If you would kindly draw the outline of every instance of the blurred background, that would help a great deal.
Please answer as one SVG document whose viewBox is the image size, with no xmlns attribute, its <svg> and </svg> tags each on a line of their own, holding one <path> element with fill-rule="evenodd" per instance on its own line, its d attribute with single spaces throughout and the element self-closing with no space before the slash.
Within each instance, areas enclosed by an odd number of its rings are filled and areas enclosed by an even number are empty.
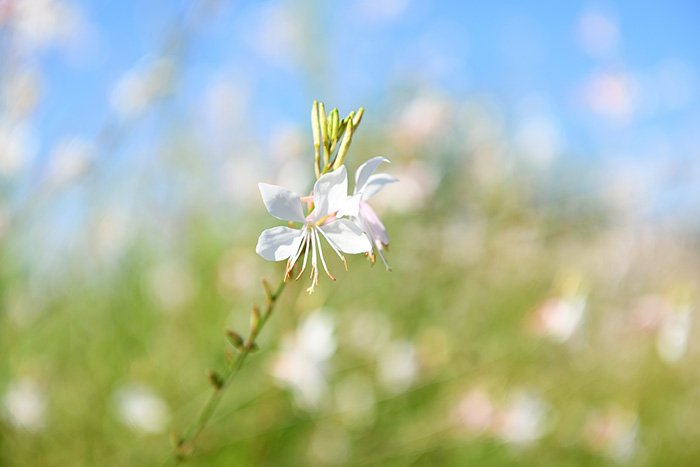
<svg viewBox="0 0 700 467">
<path fill-rule="evenodd" d="M 377 154 L 393 160 L 382 169 L 401 179 L 372 200 L 390 233 L 392 273 L 354 257 L 346 274 L 336 261 L 337 283 L 322 279 L 315 295 L 307 296 L 305 281 L 290 284 L 260 343 L 200 441 L 190 465 L 396 465 L 694 465 L 700 463 L 700 386 L 697 311 L 700 219 L 700 7 L 693 0 L 649 1 L 430 2 L 425 0 L 277 1 L 174 1 L 0 0 L 0 464 L 9 466 L 156 465 L 171 453 L 170 437 L 191 423 L 210 391 L 204 370 L 225 368 L 225 328 L 246 329 L 250 304 L 263 298 L 259 279 L 279 280 L 280 265 L 265 262 L 253 252 L 259 231 L 280 223 L 266 214 L 255 185 L 261 180 L 306 192 L 313 181 L 310 107 L 315 98 L 344 115 L 362 105 L 367 110 L 347 161 L 351 169 Z"/>
</svg>

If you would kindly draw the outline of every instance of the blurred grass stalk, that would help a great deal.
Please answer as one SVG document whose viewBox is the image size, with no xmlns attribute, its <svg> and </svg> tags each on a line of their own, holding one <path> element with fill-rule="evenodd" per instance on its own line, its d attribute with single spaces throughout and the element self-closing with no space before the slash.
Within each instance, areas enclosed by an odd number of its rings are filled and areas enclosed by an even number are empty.
<svg viewBox="0 0 700 467">
<path fill-rule="evenodd" d="M 213 387 L 213 391 L 205 404 L 196 420 L 185 433 L 177 440 L 174 459 L 176 464 L 182 462 L 194 452 L 196 442 L 199 436 L 207 426 L 218 406 L 225 392 L 243 365 L 249 354 L 257 349 L 256 339 L 264 327 L 274 310 L 280 296 L 285 289 L 286 281 L 282 279 L 276 289 L 272 290 L 269 283 L 264 278 L 262 282 L 266 297 L 266 309 L 261 313 L 255 304 L 252 309 L 249 334 L 245 340 L 233 330 L 227 331 L 229 340 L 238 353 L 230 363 L 226 374 L 220 375 L 212 370 L 208 370 L 208 378 Z"/>
</svg>

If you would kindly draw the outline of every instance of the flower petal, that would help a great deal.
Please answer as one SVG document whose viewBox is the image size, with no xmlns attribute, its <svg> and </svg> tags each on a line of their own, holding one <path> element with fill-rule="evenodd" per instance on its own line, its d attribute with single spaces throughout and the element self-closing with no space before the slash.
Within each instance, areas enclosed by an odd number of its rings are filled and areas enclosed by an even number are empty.
<svg viewBox="0 0 700 467">
<path fill-rule="evenodd" d="M 364 228 L 368 233 L 370 238 L 374 241 L 378 241 L 381 243 L 374 246 L 381 250 L 382 245 L 388 245 L 389 241 L 386 229 L 376 213 L 369 204 L 362 202 L 360 205 L 359 217 Z"/>
<path fill-rule="evenodd" d="M 333 171 L 323 175 L 317 180 L 314 186 L 313 193 L 315 209 L 312 217 L 316 220 L 334 213 L 341 208 L 347 197 L 347 174 L 345 166 L 341 167 Z"/>
<path fill-rule="evenodd" d="M 379 164 L 383 162 L 391 162 L 387 158 L 379 156 L 368 160 L 359 167 L 356 172 L 354 193 L 357 194 L 363 191 L 370 177 L 376 170 Z"/>
<path fill-rule="evenodd" d="M 280 261 L 286 259 L 295 254 L 298 250 L 303 237 L 303 231 L 298 229 L 293 229 L 283 226 L 278 226 L 263 231 L 260 236 L 256 247 L 256 251 L 260 256 L 269 261 Z"/>
<path fill-rule="evenodd" d="M 281 220 L 299 222 L 305 222 L 305 218 L 302 207 L 300 196 L 292 191 L 282 187 L 265 183 L 259 183 L 258 186 L 264 203 L 269 213 L 273 216 Z"/>
<path fill-rule="evenodd" d="M 348 219 L 338 219 L 320 227 L 328 240 L 339 250 L 345 253 L 352 254 L 364 253 L 372 250 L 372 247 L 367 237 L 362 231 L 363 230 Z"/>
<path fill-rule="evenodd" d="M 383 188 L 387 184 L 398 182 L 398 178 L 388 174 L 383 173 L 371 175 L 366 183 L 362 192 L 362 199 L 367 199 L 373 196 Z"/>
<path fill-rule="evenodd" d="M 358 215 L 360 207 L 360 203 L 362 199 L 362 194 L 357 194 L 346 198 L 343 204 L 337 212 L 336 215 L 338 218 L 347 216 L 351 217 L 355 217 Z"/>
</svg>

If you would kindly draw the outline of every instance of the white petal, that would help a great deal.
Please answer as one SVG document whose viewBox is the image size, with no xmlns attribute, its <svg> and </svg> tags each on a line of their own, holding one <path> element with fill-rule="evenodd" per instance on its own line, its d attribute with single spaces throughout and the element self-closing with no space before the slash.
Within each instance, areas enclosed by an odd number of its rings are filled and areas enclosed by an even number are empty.
<svg viewBox="0 0 700 467">
<path fill-rule="evenodd" d="M 273 216 L 281 220 L 299 222 L 304 222 L 305 218 L 302 207 L 300 196 L 292 191 L 279 186 L 259 182 L 258 186 L 264 203 L 269 213 Z"/>
<path fill-rule="evenodd" d="M 265 259 L 269 261 L 280 261 L 288 258 L 297 252 L 303 237 L 303 231 L 282 226 L 278 226 L 263 231 L 260 236 L 256 248 L 256 252 Z"/>
<path fill-rule="evenodd" d="M 317 180 L 314 186 L 313 192 L 315 208 L 314 211 L 314 219 L 319 219 L 325 216 L 336 212 L 341 208 L 347 197 L 347 175 L 345 166 L 342 166 L 334 171 L 323 175 Z"/>
<path fill-rule="evenodd" d="M 328 240 L 332 242 L 336 248 L 345 253 L 352 254 L 364 253 L 372 250 L 372 247 L 368 239 L 359 227 L 349 220 L 345 219 L 338 219 L 320 227 Z"/>
<path fill-rule="evenodd" d="M 358 194 L 346 198 L 343 204 L 338 211 L 336 215 L 338 218 L 347 216 L 352 217 L 357 217 L 359 212 L 361 199 L 362 199 L 362 194 Z"/>
<path fill-rule="evenodd" d="M 362 192 L 362 199 L 367 199 L 373 196 L 382 189 L 385 184 L 394 183 L 399 181 L 397 178 L 388 174 L 383 173 L 381 174 L 375 174 L 369 177 L 368 181 L 366 183 Z"/>
<path fill-rule="evenodd" d="M 379 156 L 368 160 L 359 167 L 356 172 L 354 193 L 360 193 L 365 187 L 365 185 L 370 177 L 376 170 L 379 164 L 383 162 L 391 162 L 386 158 Z"/>
</svg>

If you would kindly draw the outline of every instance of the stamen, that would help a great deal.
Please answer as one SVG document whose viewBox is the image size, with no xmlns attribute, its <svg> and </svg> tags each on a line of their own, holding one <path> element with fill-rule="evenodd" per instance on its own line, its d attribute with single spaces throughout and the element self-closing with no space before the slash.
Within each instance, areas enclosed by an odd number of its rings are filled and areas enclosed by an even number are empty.
<svg viewBox="0 0 700 467">
<path fill-rule="evenodd" d="M 322 264 L 326 273 L 330 279 L 334 281 L 336 280 L 334 276 L 330 273 L 326 264 L 322 249 L 322 246 L 320 240 L 320 236 L 315 231 L 320 229 L 314 229 L 314 232 L 315 240 L 318 244 L 318 248 Z"/>
<path fill-rule="evenodd" d="M 310 236 L 306 235 L 303 241 L 305 247 L 303 260 L 301 269 L 297 276 L 296 275 L 295 280 L 297 280 L 300 278 L 304 271 L 307 263 L 307 259 L 309 251 L 309 244 Z"/>
<path fill-rule="evenodd" d="M 317 247 L 313 237 L 311 237 L 310 242 L 312 247 L 311 266 L 311 272 L 310 276 L 311 282 L 311 286 L 306 290 L 309 294 L 313 293 L 314 289 L 318 282 L 317 254 Z M 308 233 L 313 236 L 315 229 Z"/>
<path fill-rule="evenodd" d="M 323 231 L 323 230 L 319 228 L 320 233 L 322 234 L 333 250 L 336 253 L 343 263 L 346 271 L 348 271 L 348 268 L 347 263 L 345 257 L 341 254 L 339 250 L 335 245 Z"/>
<path fill-rule="evenodd" d="M 284 278 L 285 283 L 291 276 L 291 272 L 299 256 L 304 245 L 305 240 L 308 234 L 306 225 L 302 229 L 302 239 L 297 250 L 294 255 L 289 258 L 288 260 Z"/>
<path fill-rule="evenodd" d="M 371 229 L 366 222 L 362 221 L 363 230 L 368 237 L 373 248 L 369 258 L 373 266 L 376 261 L 376 256 L 374 253 L 376 252 L 382 261 L 387 271 L 391 271 L 391 268 L 386 259 L 382 251 L 382 243 L 375 236 Z"/>
<path fill-rule="evenodd" d="M 388 263 L 382 251 L 382 248 L 378 247 L 377 248 L 376 250 L 384 265 L 387 271 L 391 271 L 392 269 L 390 265 Z"/>
</svg>

